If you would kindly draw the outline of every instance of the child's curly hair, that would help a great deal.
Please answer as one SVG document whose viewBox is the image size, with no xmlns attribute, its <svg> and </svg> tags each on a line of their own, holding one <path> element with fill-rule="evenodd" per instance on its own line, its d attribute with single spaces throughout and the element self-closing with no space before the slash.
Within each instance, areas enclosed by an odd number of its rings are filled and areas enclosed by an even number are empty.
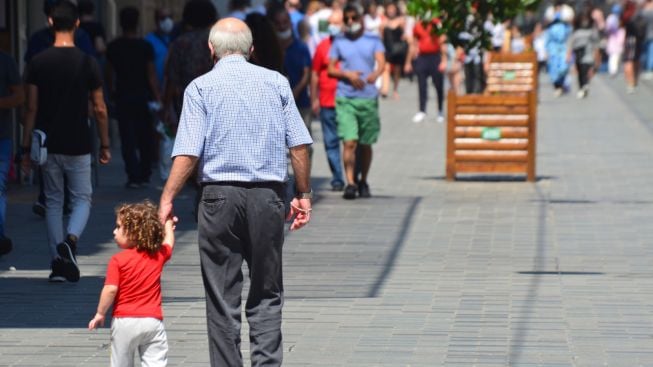
<svg viewBox="0 0 653 367">
<path fill-rule="evenodd" d="M 161 247 L 164 236 L 163 227 L 158 218 L 158 207 L 148 200 L 142 202 L 130 204 L 121 204 L 115 209 L 116 216 L 120 221 L 123 230 L 128 239 L 134 243 L 138 251 L 145 251 L 151 254 L 156 253 Z"/>
</svg>

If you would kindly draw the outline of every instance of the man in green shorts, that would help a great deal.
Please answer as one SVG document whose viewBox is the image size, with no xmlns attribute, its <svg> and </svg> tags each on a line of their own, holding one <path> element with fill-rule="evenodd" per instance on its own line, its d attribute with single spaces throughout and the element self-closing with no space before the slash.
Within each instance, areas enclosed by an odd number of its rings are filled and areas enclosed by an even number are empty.
<svg viewBox="0 0 653 367">
<path fill-rule="evenodd" d="M 383 71 L 385 63 L 385 50 L 381 40 L 377 35 L 364 33 L 362 9 L 355 5 L 347 5 L 343 11 L 345 25 L 343 34 L 335 37 L 330 51 L 328 72 L 329 76 L 339 79 L 336 94 L 336 110 L 338 135 L 343 142 L 343 160 L 347 182 L 343 197 L 347 199 L 355 199 L 357 192 L 360 197 L 366 198 L 371 196 L 367 179 L 372 159 L 372 146 L 378 139 L 380 131 L 380 123 L 378 111 L 378 91 L 374 84 Z M 358 153 L 361 166 L 361 178 L 357 185 L 355 179 L 356 156 L 359 145 Z"/>
</svg>

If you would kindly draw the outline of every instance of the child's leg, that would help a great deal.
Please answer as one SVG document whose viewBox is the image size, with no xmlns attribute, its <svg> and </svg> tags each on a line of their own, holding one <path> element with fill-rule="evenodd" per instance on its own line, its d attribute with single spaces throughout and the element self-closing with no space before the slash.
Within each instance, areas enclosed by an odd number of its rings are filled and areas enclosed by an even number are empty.
<svg viewBox="0 0 653 367">
<path fill-rule="evenodd" d="M 138 337 L 140 334 L 140 329 L 135 327 L 135 318 L 113 318 L 111 329 L 111 367 L 134 367 L 134 357 L 138 346 Z"/>
<path fill-rule="evenodd" d="M 150 331 L 146 334 L 150 337 L 144 339 L 139 348 L 139 352 L 141 359 L 141 367 L 163 367 L 167 366 L 167 357 L 168 349 L 167 336 L 162 321 L 154 318 L 143 318 L 142 321 L 144 327 Z"/>
</svg>

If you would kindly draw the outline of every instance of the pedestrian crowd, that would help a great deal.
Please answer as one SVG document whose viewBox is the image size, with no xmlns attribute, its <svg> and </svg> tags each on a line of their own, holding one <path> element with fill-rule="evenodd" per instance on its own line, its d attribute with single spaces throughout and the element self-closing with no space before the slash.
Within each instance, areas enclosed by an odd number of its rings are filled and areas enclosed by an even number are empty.
<svg viewBox="0 0 653 367">
<path fill-rule="evenodd" d="M 150 202 L 120 205 L 116 211 L 115 242 L 122 251 L 110 259 L 97 311 L 88 328 L 102 327 L 109 309 L 113 309 L 111 365 L 129 365 L 137 353 L 146 365 L 165 365 L 168 348 L 161 309 L 161 271 L 173 252 L 175 223 L 173 200 L 189 180 L 197 192 L 197 216 L 202 274 L 207 296 L 207 316 L 211 365 L 242 365 L 240 346 L 242 263 L 247 261 L 251 286 L 245 306 L 250 329 L 252 365 L 281 365 L 281 317 L 283 294 L 281 255 L 286 219 L 294 231 L 310 223 L 312 191 L 310 181 L 313 118 L 318 116 L 331 177 L 330 186 L 348 200 L 372 197 L 369 179 L 374 145 L 382 134 L 378 103 L 393 103 L 400 98 L 398 85 L 406 79 L 417 79 L 418 99 L 412 123 L 427 121 L 429 78 L 437 96 L 433 121 L 444 123 L 445 85 L 457 93 L 483 93 L 491 52 L 533 52 L 551 80 L 556 97 L 570 92 L 572 70 L 578 77 L 577 98 L 587 98 L 592 75 L 605 69 L 613 77 L 623 68 L 628 93 L 635 92 L 641 68 L 645 79 L 653 79 L 653 0 L 613 2 L 607 9 L 582 2 L 575 7 L 557 0 L 539 15 L 532 9 L 508 21 L 487 20 L 480 31 L 472 20 L 478 4 L 471 6 L 466 29 L 453 40 L 441 33 L 439 18 L 419 19 L 407 14 L 405 1 L 290 0 L 266 2 L 265 6 L 253 6 L 249 0 L 231 0 L 229 13 L 221 19 L 210 0 L 186 1 L 181 21 L 176 22 L 167 8 L 154 11 L 155 29 L 142 37 L 139 29 L 142 15 L 135 6 L 119 9 L 120 36 L 110 41 L 101 23 L 95 19 L 93 1 L 44 0 L 44 10 L 49 26 L 34 33 L 29 39 L 22 79 L 12 57 L 0 54 L 0 256 L 9 253 L 14 245 L 4 234 L 7 177 L 12 159 L 11 109 L 24 106 L 23 132 L 19 150 L 23 172 L 36 171 L 41 192 L 32 210 L 46 219 L 52 282 L 76 282 L 81 278 L 76 256 L 79 242 L 91 212 L 92 174 L 96 161 L 104 165 L 112 159 L 108 118 L 116 119 L 127 190 L 148 187 L 155 171 L 165 183 L 158 207 Z M 491 34 L 491 49 L 486 50 L 472 41 L 483 31 Z M 287 181 L 297 195 L 286 199 Z"/>
</svg>

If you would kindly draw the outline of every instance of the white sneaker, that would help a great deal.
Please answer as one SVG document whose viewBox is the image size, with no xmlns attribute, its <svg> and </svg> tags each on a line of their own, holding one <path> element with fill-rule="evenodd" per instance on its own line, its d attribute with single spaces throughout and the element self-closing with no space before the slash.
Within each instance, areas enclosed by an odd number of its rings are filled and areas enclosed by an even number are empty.
<svg viewBox="0 0 653 367">
<path fill-rule="evenodd" d="M 635 92 L 635 87 L 633 86 L 627 86 L 626 89 L 626 93 L 629 94 L 634 94 Z"/>
<path fill-rule="evenodd" d="M 426 117 L 426 113 L 421 111 L 420 111 L 416 113 L 412 119 L 412 122 L 415 123 L 421 123 Z"/>
<path fill-rule="evenodd" d="M 437 118 L 437 122 L 440 124 L 442 124 L 444 121 L 444 116 L 440 113 Z"/>
</svg>

